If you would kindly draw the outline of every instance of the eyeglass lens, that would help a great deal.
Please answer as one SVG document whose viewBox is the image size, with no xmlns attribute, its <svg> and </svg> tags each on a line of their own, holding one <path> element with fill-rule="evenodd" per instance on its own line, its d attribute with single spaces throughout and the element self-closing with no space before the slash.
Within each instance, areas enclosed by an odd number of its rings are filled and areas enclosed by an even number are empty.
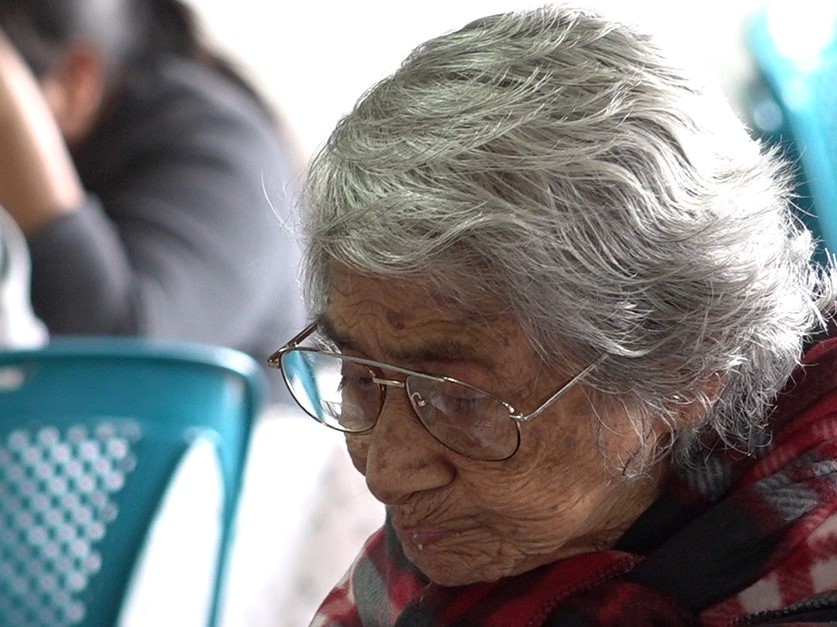
<svg viewBox="0 0 837 627">
<path fill-rule="evenodd" d="M 382 395 L 377 384 L 372 379 L 374 373 L 367 367 L 335 357 L 314 352 L 298 350 L 292 350 L 282 355 L 282 372 L 296 402 L 310 415 L 327 426 L 346 432 L 359 432 L 367 430 L 374 425 L 382 403 Z"/>
<path fill-rule="evenodd" d="M 461 384 L 421 375 L 408 375 L 405 381 L 407 395 L 415 412 L 428 432 L 446 446 L 466 456 L 484 460 L 502 460 L 515 453 L 519 440 L 519 432 L 505 405 L 477 390 Z M 362 432 L 373 427 L 381 411 L 384 395 L 383 386 L 375 381 L 376 373 L 369 367 L 339 356 L 295 349 L 282 355 L 282 370 L 289 388 L 298 404 L 312 417 L 330 427 L 346 432 Z"/>
</svg>

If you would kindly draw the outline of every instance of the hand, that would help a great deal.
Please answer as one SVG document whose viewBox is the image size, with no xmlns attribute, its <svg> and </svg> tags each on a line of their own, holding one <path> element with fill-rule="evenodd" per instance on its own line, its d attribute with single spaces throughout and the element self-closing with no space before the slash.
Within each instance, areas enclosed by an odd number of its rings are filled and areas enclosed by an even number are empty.
<svg viewBox="0 0 837 627">
<path fill-rule="evenodd" d="M 60 130 L 45 99 L 37 81 L 26 64 L 1 30 L 0 32 L 0 203 L 12 216 L 27 236 L 34 234 L 54 218 L 78 207 L 83 200 L 84 190 Z"/>
</svg>

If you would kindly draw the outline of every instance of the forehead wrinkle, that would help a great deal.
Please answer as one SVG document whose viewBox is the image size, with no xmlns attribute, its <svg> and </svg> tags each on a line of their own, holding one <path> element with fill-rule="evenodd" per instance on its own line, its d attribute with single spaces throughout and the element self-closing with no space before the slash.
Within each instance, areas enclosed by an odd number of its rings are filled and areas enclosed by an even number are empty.
<svg viewBox="0 0 837 627">
<path fill-rule="evenodd" d="M 345 321 L 335 320 L 328 311 L 316 316 L 318 333 L 342 349 L 349 349 L 363 353 L 370 354 L 372 348 L 362 343 L 362 334 L 353 333 L 353 329 L 362 328 L 375 329 L 374 323 L 364 324 L 364 319 L 380 319 L 375 312 L 363 312 L 357 316 L 357 319 L 352 319 L 352 324 L 346 324 Z"/>
<path fill-rule="evenodd" d="M 483 343 L 477 342 L 465 342 L 458 339 L 439 335 L 426 337 L 415 334 L 425 324 L 419 324 L 411 327 L 392 328 L 398 344 L 394 345 L 377 336 L 381 351 L 387 359 L 397 362 L 422 363 L 451 363 L 472 362 L 491 370 L 496 365 L 492 353 L 483 351 L 479 347 Z M 318 331 L 342 349 L 354 350 L 371 356 L 370 348 L 360 344 L 349 329 L 341 329 L 338 322 L 334 321 L 327 312 L 317 316 Z M 459 319 L 450 323 L 454 326 L 459 326 Z"/>
<path fill-rule="evenodd" d="M 420 296 L 434 308 L 450 317 L 452 322 L 466 326 L 488 326 L 498 319 L 510 317 L 512 313 L 509 305 L 501 300 L 489 297 L 484 294 L 472 293 L 459 290 L 456 296 L 441 289 L 438 284 L 419 278 L 409 281 L 409 298 Z M 390 280 L 385 277 L 360 274 L 340 265 L 335 265 L 332 270 L 329 289 L 335 293 L 350 299 L 364 293 L 363 289 L 357 291 L 358 282 L 370 281 L 375 282 L 375 295 L 386 298 L 389 292 L 393 291 L 392 302 L 396 302 L 406 280 Z M 413 309 L 388 308 L 386 315 L 394 328 L 409 327 L 409 319 Z M 373 307 L 380 306 L 374 303 Z"/>
<path fill-rule="evenodd" d="M 508 330 L 517 326 L 513 317 L 496 303 L 468 304 L 450 300 L 426 282 L 389 281 L 345 271 L 334 271 L 328 309 L 318 318 L 324 335 L 340 346 L 389 363 L 408 362 L 404 364 L 470 362 L 493 370 L 499 353 L 509 347 Z"/>
<path fill-rule="evenodd" d="M 415 346 L 401 347 L 388 351 L 389 355 L 396 360 L 412 362 L 434 362 L 438 363 L 473 362 L 490 369 L 495 364 L 490 355 L 481 354 L 472 344 L 438 338 L 431 338 L 418 342 Z"/>
</svg>

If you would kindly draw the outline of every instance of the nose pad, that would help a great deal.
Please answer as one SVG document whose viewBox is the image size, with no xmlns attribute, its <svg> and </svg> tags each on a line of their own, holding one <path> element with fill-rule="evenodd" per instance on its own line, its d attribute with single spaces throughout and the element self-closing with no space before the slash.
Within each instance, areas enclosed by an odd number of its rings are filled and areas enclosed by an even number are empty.
<svg viewBox="0 0 837 627">
<path fill-rule="evenodd" d="M 410 393 L 409 397 L 411 402 L 416 409 L 424 409 L 427 405 L 427 401 L 423 397 L 419 391 L 415 391 Z"/>
</svg>

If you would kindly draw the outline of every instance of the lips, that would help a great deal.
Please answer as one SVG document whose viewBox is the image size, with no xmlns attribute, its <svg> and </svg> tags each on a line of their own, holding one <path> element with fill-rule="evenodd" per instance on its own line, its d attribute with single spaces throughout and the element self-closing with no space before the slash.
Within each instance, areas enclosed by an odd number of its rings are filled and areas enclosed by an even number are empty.
<svg viewBox="0 0 837 627">
<path fill-rule="evenodd" d="M 394 526 L 396 534 L 402 543 L 412 545 L 420 550 L 455 534 L 453 531 L 443 528 L 414 526 L 410 527 L 403 527 L 396 524 Z"/>
</svg>

